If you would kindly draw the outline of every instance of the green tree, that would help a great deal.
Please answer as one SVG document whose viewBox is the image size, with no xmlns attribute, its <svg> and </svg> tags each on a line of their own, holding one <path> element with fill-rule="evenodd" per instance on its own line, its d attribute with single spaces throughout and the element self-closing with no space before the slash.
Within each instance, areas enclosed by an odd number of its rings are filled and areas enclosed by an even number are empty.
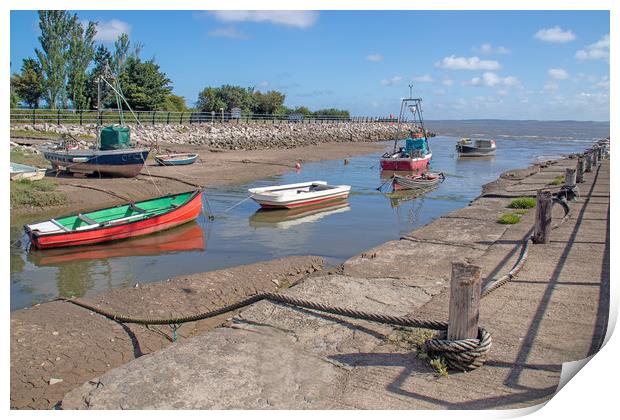
<svg viewBox="0 0 620 420">
<path fill-rule="evenodd" d="M 197 109 L 202 112 L 209 112 L 214 111 L 219 112 L 220 108 L 227 109 L 228 105 L 224 101 L 219 95 L 219 88 L 207 87 L 202 90 L 199 94 L 197 104 Z"/>
<path fill-rule="evenodd" d="M 112 55 L 108 49 L 104 45 L 99 45 L 94 52 L 93 66 L 88 75 L 88 79 L 86 89 L 87 102 L 90 108 L 96 108 L 97 104 L 97 81 L 98 77 L 105 74 L 105 68 L 112 68 Z M 101 84 L 101 105 L 103 108 L 111 106 L 115 108 L 116 104 L 112 90 L 104 83 Z"/>
<path fill-rule="evenodd" d="M 11 76 L 10 85 L 10 107 L 11 109 L 16 108 L 18 107 L 20 100 L 20 99 L 16 92 L 16 84 L 14 80 L 15 74 L 12 78 Z"/>
<path fill-rule="evenodd" d="M 119 78 L 123 93 L 129 104 L 134 110 L 153 110 L 162 109 L 167 98 L 172 91 L 171 82 L 164 73 L 160 71 L 159 65 L 155 64 L 153 60 L 142 62 L 139 58 L 133 57 L 128 57 L 125 63 L 125 67 Z"/>
<path fill-rule="evenodd" d="M 330 108 L 326 109 L 321 109 L 313 112 L 313 115 L 318 116 L 329 116 L 345 118 L 349 118 L 349 111 L 345 110 L 342 110 L 334 108 Z"/>
<path fill-rule="evenodd" d="M 188 110 L 184 97 L 172 94 L 169 94 L 165 99 L 164 103 L 163 110 L 167 111 L 182 112 Z"/>
<path fill-rule="evenodd" d="M 73 26 L 73 19 L 67 11 L 57 10 L 39 11 L 39 27 L 42 33 L 38 38 L 41 45 L 41 49 L 34 49 L 41 66 L 45 80 L 44 87 L 45 88 L 44 97 L 51 109 L 55 109 L 60 104 L 66 107 L 67 101 L 67 97 L 65 87 L 66 75 L 67 71 L 66 64 L 66 60 L 70 30 Z"/>
<path fill-rule="evenodd" d="M 275 114 L 278 109 L 282 107 L 285 99 L 285 95 L 280 92 L 272 90 L 265 93 L 258 91 L 254 93 L 255 103 L 254 109 L 252 110 L 254 113 L 265 114 Z"/>
<path fill-rule="evenodd" d="M 74 15 L 69 41 L 69 47 L 67 53 L 67 72 L 68 76 L 67 91 L 74 108 L 79 109 L 87 109 L 89 106 L 89 95 L 87 91 L 88 76 L 87 69 L 93 59 L 95 50 L 94 43 L 94 37 L 96 33 L 96 24 L 89 21 L 86 30 Z"/>
<path fill-rule="evenodd" d="M 114 54 L 112 58 L 112 64 L 111 69 L 114 74 L 118 77 L 124 71 L 126 62 L 130 55 L 129 53 L 130 47 L 130 41 L 128 36 L 126 33 L 122 33 L 117 39 L 114 44 L 115 48 Z"/>
<path fill-rule="evenodd" d="M 291 111 L 293 112 L 291 113 L 297 114 L 301 114 L 305 116 L 313 115 L 312 114 L 312 113 L 307 107 L 303 106 L 299 106 Z"/>
<path fill-rule="evenodd" d="M 23 60 L 23 64 L 21 70 L 21 74 L 14 74 L 11 80 L 11 85 L 17 96 L 23 100 L 27 104 L 29 108 L 38 108 L 41 99 L 44 93 L 44 78 L 40 64 L 35 60 L 31 58 L 27 58 Z"/>
</svg>

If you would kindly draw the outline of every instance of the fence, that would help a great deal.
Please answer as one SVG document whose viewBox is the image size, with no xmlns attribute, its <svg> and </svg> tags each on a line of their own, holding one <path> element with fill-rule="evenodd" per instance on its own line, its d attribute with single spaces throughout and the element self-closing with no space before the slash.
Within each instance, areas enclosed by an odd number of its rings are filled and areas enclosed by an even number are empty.
<svg viewBox="0 0 620 420">
<path fill-rule="evenodd" d="M 281 123 L 315 124 L 328 123 L 364 123 L 387 122 L 393 123 L 397 122 L 397 118 L 363 116 L 345 117 L 326 115 L 311 115 L 295 114 L 287 115 L 265 114 L 235 114 L 227 112 L 197 112 L 147 111 L 133 111 L 141 125 L 170 124 L 234 123 L 270 123 L 274 124 Z M 10 109 L 10 124 L 39 124 L 44 123 L 59 124 L 77 124 L 82 125 L 99 123 L 100 125 L 121 123 L 120 113 L 114 109 L 106 109 L 99 113 L 95 110 L 76 110 L 22 109 Z M 130 123 L 135 121 L 130 112 L 124 110 L 124 117 L 126 122 Z"/>
</svg>

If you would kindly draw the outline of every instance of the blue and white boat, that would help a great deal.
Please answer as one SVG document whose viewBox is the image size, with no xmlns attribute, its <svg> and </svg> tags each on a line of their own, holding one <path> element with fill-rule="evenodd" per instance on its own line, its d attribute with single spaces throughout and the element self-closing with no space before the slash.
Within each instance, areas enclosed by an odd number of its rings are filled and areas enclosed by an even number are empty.
<svg viewBox="0 0 620 420">
<path fill-rule="evenodd" d="M 192 153 L 181 153 L 179 154 L 170 154 L 156 155 L 155 160 L 159 165 L 164 166 L 171 166 L 186 165 L 193 164 L 196 160 L 198 158 L 198 154 Z"/>
</svg>

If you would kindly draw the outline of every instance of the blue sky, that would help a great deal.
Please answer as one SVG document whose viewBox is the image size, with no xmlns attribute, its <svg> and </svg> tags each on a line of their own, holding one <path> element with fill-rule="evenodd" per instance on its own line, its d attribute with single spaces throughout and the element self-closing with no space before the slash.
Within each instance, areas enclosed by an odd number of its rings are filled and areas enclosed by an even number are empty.
<svg viewBox="0 0 620 420">
<path fill-rule="evenodd" d="M 311 109 L 330 107 L 349 109 L 354 115 L 385 115 L 398 112 L 401 98 L 409 93 L 408 84 L 414 83 L 414 94 L 422 96 L 426 119 L 459 119 L 472 118 L 609 120 L 609 11 L 329 11 L 259 12 L 149 11 L 103 11 L 75 11 L 81 20 L 93 20 L 99 23 L 99 41 L 112 49 L 114 36 L 127 31 L 133 41 L 143 43 L 142 59 L 154 58 L 173 83 L 174 92 L 185 97 L 189 105 L 193 105 L 201 88 L 226 84 L 253 86 L 262 91 L 274 89 L 286 93 L 286 106 L 306 105 Z M 37 11 L 11 11 L 10 35 L 11 72 L 18 72 L 23 58 L 33 56 L 39 33 Z"/>
</svg>

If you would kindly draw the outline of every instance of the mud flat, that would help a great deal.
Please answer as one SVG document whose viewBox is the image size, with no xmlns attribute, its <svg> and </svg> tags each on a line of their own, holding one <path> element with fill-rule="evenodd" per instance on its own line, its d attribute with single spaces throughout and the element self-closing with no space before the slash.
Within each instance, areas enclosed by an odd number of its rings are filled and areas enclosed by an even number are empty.
<svg viewBox="0 0 620 420">
<path fill-rule="evenodd" d="M 116 195 L 136 201 L 166 194 L 172 194 L 193 188 L 190 184 L 212 187 L 224 185 L 237 184 L 280 174 L 294 170 L 296 162 L 301 162 L 302 172 L 304 163 L 332 159 L 340 159 L 357 155 L 368 154 L 382 150 L 386 147 L 380 143 L 324 143 L 290 149 L 250 150 L 217 150 L 201 145 L 181 145 L 161 144 L 162 148 L 182 152 L 192 152 L 200 154 L 200 159 L 192 165 L 177 167 L 161 167 L 149 158 L 140 174 L 135 178 L 108 178 L 58 175 L 51 174 L 46 177 L 58 184 L 57 191 L 65 194 L 68 199 L 67 205 L 56 209 L 52 208 L 47 211 L 58 213 L 71 213 L 118 204 L 124 202 Z M 13 208 L 10 213 L 14 216 L 41 212 L 41 209 L 23 208 Z M 100 190 L 111 191 L 114 195 Z"/>
<path fill-rule="evenodd" d="M 10 391 L 11 409 L 49 409 L 55 407 L 67 392 L 112 369 L 144 355 L 160 350 L 171 344 L 174 331 L 168 326 L 146 326 L 119 323 L 69 303 L 61 301 L 53 301 L 11 313 L 11 386 Z M 236 302 L 256 293 L 282 290 L 323 267 L 323 260 L 319 257 L 290 257 L 215 271 L 173 278 L 163 282 L 142 285 L 137 284 L 130 288 L 112 290 L 84 300 L 107 310 L 139 317 L 154 318 L 189 315 L 212 310 Z M 175 331 L 179 342 L 219 325 L 231 317 L 232 313 L 213 318 L 184 324 Z"/>
<path fill-rule="evenodd" d="M 609 307 L 609 160 L 585 175 L 585 183 L 579 185 L 582 198 L 571 204 L 571 217 L 553 231 L 550 244 L 531 245 L 527 261 L 517 277 L 482 300 L 480 324 L 492 334 L 493 344 L 488 361 L 480 368 L 468 373 L 438 374 L 415 346 L 426 331 L 389 326 L 263 301 L 247 307 L 222 326 L 123 364 L 69 392 L 63 399 L 62 408 L 69 409 L 175 409 L 241 409 L 260 408 L 283 409 L 482 409 L 527 407 L 547 401 L 557 389 L 563 362 L 584 358 L 600 350 L 606 330 Z M 531 195 L 548 184 L 567 167 L 575 168 L 575 159 L 565 159 L 518 176 L 507 176 L 493 188 L 492 195 L 474 200 L 469 206 L 448 214 L 396 241 L 391 241 L 347 260 L 340 270 L 313 274 L 285 292 L 293 296 L 327 304 L 413 318 L 447 321 L 451 261 L 467 258 L 481 267 L 486 282 L 506 274 L 518 259 L 521 241 L 531 233 L 535 209 L 529 210 L 517 225 L 497 224 L 498 217 L 513 210 L 506 208 L 514 194 Z M 557 208 L 553 218 L 561 218 L 561 209 Z"/>
</svg>

